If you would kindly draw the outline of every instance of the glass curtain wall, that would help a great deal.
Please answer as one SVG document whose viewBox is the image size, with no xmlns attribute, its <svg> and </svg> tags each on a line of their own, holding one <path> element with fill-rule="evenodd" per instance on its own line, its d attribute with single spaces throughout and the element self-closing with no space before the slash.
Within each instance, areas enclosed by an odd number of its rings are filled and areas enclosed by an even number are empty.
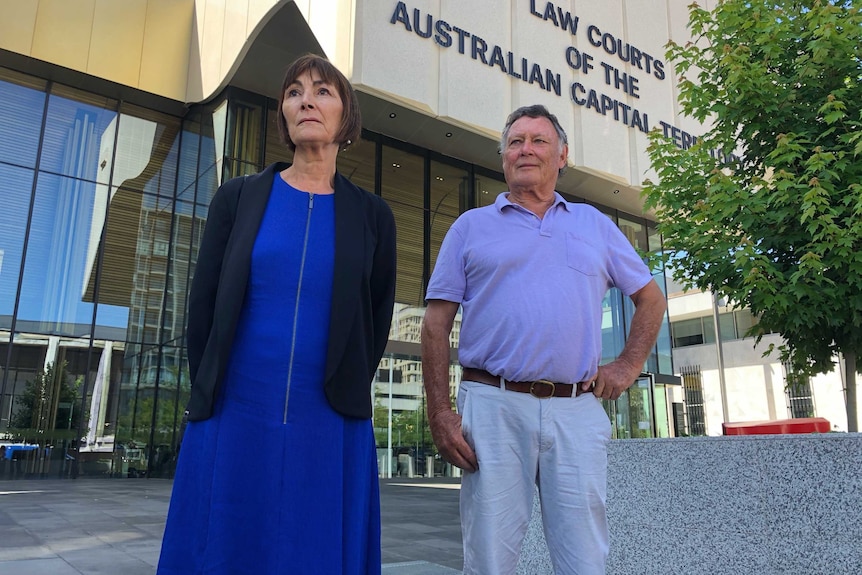
<svg viewBox="0 0 862 575">
<path fill-rule="evenodd" d="M 210 104 L 193 107 L 183 119 L 0 68 L 0 175 L 5 183 L 0 214 L 0 444 L 4 445 L 0 477 L 70 477 L 79 475 L 125 477 L 170 477 L 174 473 L 183 410 L 190 390 L 184 343 L 187 295 L 210 202 L 219 184 L 230 177 L 256 172 L 272 161 L 290 161 L 293 155 L 278 139 L 274 100 L 232 89 Z M 338 169 L 353 182 L 385 198 L 394 212 L 398 231 L 398 270 L 396 304 L 389 345 L 374 384 L 376 431 L 385 430 L 386 442 L 379 441 L 382 472 L 408 474 L 454 473 L 435 458 L 425 418 L 419 343 L 425 290 L 445 233 L 460 213 L 475 206 L 489 205 L 506 187 L 502 175 L 375 134 L 364 133 L 361 140 L 339 155 Z M 631 312 L 616 293 L 607 297 L 603 335 L 608 361 L 620 351 Z M 630 228 L 633 242 L 647 250 L 659 245 L 643 219 L 605 212 L 617 222 Z M 660 344 L 648 367 L 669 373 L 669 357 Z M 453 360 L 449 376 L 453 396 L 460 380 L 460 370 Z M 461 328 L 458 316 L 450 342 L 454 356 Z"/>
<path fill-rule="evenodd" d="M 171 476 L 176 454 L 176 433 L 189 388 L 183 348 L 186 292 L 206 211 L 217 181 L 212 114 L 194 113 L 184 123 L 178 118 L 0 68 L 0 176 L 5 182 L 0 220 L 0 444 L 3 448 L 0 477 Z"/>
</svg>

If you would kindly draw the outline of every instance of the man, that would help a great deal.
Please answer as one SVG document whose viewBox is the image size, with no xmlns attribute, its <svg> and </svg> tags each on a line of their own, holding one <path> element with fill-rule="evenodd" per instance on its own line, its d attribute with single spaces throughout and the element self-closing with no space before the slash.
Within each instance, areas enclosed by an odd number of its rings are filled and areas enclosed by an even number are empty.
<svg viewBox="0 0 862 575">
<path fill-rule="evenodd" d="M 468 211 L 455 222 L 445 237 L 426 295 L 428 304 L 422 330 L 423 368 L 432 436 L 443 458 L 466 471 L 462 481 L 461 506 L 465 575 L 514 574 L 531 512 L 535 484 L 540 490 L 546 539 L 557 575 L 604 573 L 609 545 L 605 509 L 607 454 L 611 424 L 598 398 L 613 400 L 635 382 L 654 344 L 666 307 L 665 298 L 637 253 L 610 219 L 589 205 L 568 203 L 554 190 L 558 177 L 567 164 L 567 136 L 554 115 L 541 105 L 519 108 L 508 117 L 501 139 L 502 164 L 509 191 L 498 196 L 494 205 Z M 600 367 L 602 300 L 609 287 L 618 287 L 636 306 L 626 346 L 617 360 Z M 449 397 L 449 336 L 459 305 L 463 306 L 459 353 L 463 373 L 457 401 L 458 413 L 452 412 Z"/>
</svg>

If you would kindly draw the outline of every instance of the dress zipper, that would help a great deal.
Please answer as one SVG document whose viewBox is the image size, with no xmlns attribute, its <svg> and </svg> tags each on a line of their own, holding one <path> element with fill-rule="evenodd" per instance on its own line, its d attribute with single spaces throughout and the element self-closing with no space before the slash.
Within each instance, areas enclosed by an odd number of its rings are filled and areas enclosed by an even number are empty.
<svg viewBox="0 0 862 575">
<path fill-rule="evenodd" d="M 306 226 L 301 259 L 294 315 L 293 328 L 290 351 L 288 372 L 286 390 L 284 407 L 283 424 L 287 423 L 288 404 L 294 361 L 297 333 L 298 318 L 304 271 L 304 266 L 306 258 L 313 206 L 314 194 L 309 193 L 309 199 Z"/>
</svg>

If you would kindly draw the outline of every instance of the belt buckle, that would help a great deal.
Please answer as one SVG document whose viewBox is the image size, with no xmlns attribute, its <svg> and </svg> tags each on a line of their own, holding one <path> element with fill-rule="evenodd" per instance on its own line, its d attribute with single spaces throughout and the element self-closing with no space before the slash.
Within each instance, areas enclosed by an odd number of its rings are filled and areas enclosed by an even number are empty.
<svg viewBox="0 0 862 575">
<path fill-rule="evenodd" d="M 534 397 L 541 399 L 548 398 L 553 396 L 555 392 L 555 384 L 549 380 L 542 379 L 531 382 L 529 393 Z M 550 390 L 547 395 L 540 395 L 536 393 L 536 385 L 548 386 Z"/>
</svg>

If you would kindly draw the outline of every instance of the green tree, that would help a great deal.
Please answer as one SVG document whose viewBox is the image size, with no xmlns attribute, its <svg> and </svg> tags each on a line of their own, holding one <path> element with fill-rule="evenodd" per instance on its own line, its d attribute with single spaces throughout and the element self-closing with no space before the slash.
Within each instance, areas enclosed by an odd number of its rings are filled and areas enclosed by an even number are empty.
<svg viewBox="0 0 862 575">
<path fill-rule="evenodd" d="M 684 151 L 654 131 L 648 151 L 659 181 L 645 185 L 646 206 L 655 210 L 675 278 L 685 286 L 714 291 L 739 306 L 746 306 L 760 319 L 749 335 L 782 334 L 781 359 L 790 363 L 795 378 L 831 371 L 836 353 L 844 356 L 849 431 L 858 431 L 855 385 L 857 359 L 862 343 L 862 84 L 862 17 L 858 3 L 847 1 L 805 0 L 720 0 L 712 12 L 692 4 L 689 24 L 694 42 L 683 45 L 668 43 L 668 56 L 680 78 L 679 99 L 683 113 L 711 126 L 695 145 Z"/>
<path fill-rule="evenodd" d="M 76 429 L 81 418 L 80 391 L 82 381 L 80 377 L 70 383 L 66 361 L 56 366 L 50 362 L 43 372 L 38 372 L 33 380 L 26 382 L 24 391 L 15 398 L 15 411 L 10 423 L 10 428 L 22 430 L 27 429 L 45 431 L 59 429 Z"/>
<path fill-rule="evenodd" d="M 420 410 L 392 411 L 392 437 L 393 447 L 413 446 L 423 448 L 428 448 L 432 445 L 429 425 L 424 413 L 424 400 Z M 379 448 L 386 448 L 388 440 L 388 427 L 389 419 L 388 408 L 378 396 L 375 401 L 373 421 L 376 443 Z"/>
</svg>

